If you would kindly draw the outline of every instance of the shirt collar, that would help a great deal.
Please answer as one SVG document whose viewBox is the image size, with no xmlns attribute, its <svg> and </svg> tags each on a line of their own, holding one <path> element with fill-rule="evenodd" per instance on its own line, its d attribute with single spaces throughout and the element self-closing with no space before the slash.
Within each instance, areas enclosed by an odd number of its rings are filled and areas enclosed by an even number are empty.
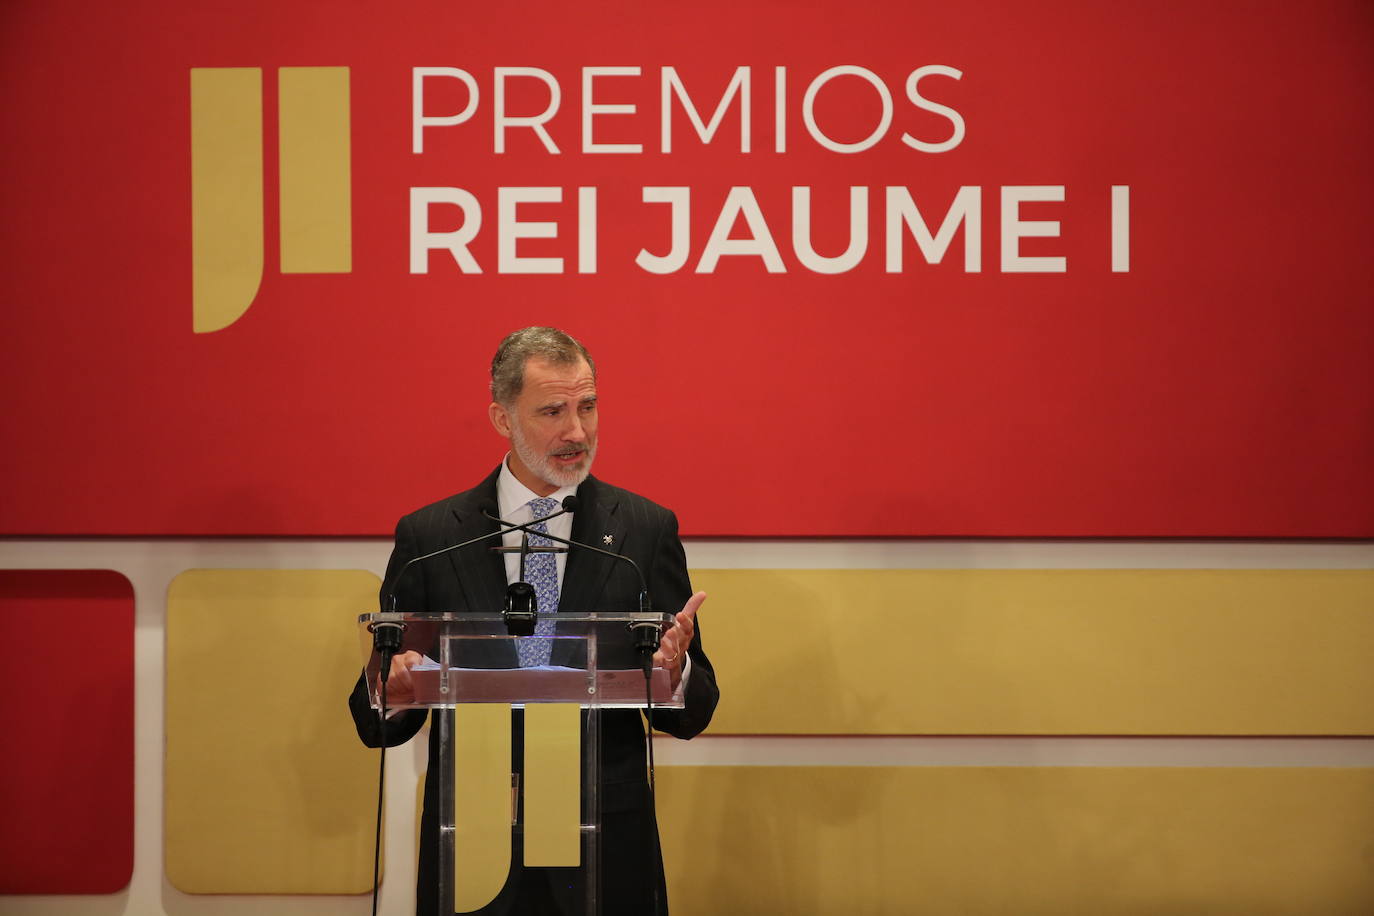
<svg viewBox="0 0 1374 916">
<path fill-rule="evenodd" d="M 528 516 L 527 504 L 538 496 L 515 477 L 509 466 L 510 452 L 502 461 L 497 484 L 498 513 L 503 519 L 516 520 L 516 513 L 523 512 Z M 576 493 L 576 486 L 565 486 L 548 495 L 560 504 L 565 497 Z"/>
</svg>

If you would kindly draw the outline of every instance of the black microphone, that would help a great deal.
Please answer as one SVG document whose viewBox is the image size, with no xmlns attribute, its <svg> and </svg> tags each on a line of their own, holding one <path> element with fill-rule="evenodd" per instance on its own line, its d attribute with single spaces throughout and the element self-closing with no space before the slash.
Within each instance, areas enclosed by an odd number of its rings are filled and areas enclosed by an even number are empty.
<svg viewBox="0 0 1374 916">
<path fill-rule="evenodd" d="M 380 665 L 379 672 L 384 696 L 385 685 L 389 678 L 391 660 L 401 648 L 403 634 L 407 628 L 405 624 L 397 622 L 374 622 L 367 627 L 373 635 L 374 651 L 378 652 Z"/>
</svg>

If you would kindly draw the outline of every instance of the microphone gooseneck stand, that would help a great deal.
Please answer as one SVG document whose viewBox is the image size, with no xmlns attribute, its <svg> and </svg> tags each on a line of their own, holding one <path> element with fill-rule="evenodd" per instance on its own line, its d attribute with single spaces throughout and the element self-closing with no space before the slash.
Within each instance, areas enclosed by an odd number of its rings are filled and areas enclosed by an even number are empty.
<svg viewBox="0 0 1374 916">
<path fill-rule="evenodd" d="M 639 607 L 641 613 L 651 613 L 651 601 L 646 579 L 638 564 L 630 557 L 600 548 L 593 545 L 564 538 L 543 532 L 534 532 L 542 537 L 568 547 L 576 547 L 631 564 L 640 582 Z M 641 653 L 641 664 L 651 667 L 653 650 L 658 645 L 658 623 L 646 621 L 628 625 L 636 637 L 635 646 Z M 485 506 L 482 510 L 484 517 L 504 527 L 501 533 L 512 531 L 529 533 L 533 526 L 563 514 L 576 511 L 578 504 L 576 496 L 568 496 L 563 502 L 563 509 L 546 517 L 523 523 L 514 523 L 498 517 Z M 648 656 L 644 657 L 643 652 L 647 645 Z"/>
<path fill-rule="evenodd" d="M 434 557 L 454 551 L 478 542 L 503 535 L 506 529 L 499 528 L 456 544 L 450 545 L 410 559 L 396 572 L 388 594 L 390 607 L 386 608 L 388 601 L 383 598 L 382 607 L 393 612 L 397 611 L 398 587 L 401 579 L 411 566 Z M 518 526 L 505 522 L 494 515 L 495 503 L 488 499 L 479 504 L 479 510 L 484 517 L 512 528 L 527 531 L 530 526 L 576 511 L 577 499 L 574 495 L 564 499 L 560 510 L 540 519 Z"/>
<path fill-rule="evenodd" d="M 385 764 L 387 744 L 387 687 L 392 659 L 401 646 L 405 625 L 397 622 L 374 623 L 369 626 L 374 638 L 374 650 L 379 654 L 379 712 L 380 742 L 378 796 L 375 823 L 373 888 L 372 893 L 372 915 L 376 916 L 378 909 L 379 887 L 379 865 L 385 782 Z"/>
</svg>

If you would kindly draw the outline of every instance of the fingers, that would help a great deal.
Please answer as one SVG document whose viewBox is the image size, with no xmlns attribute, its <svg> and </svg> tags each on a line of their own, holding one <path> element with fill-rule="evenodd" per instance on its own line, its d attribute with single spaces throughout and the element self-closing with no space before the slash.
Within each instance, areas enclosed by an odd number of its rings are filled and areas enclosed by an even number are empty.
<svg viewBox="0 0 1374 916">
<path fill-rule="evenodd" d="M 675 615 L 675 622 L 668 632 L 674 637 L 676 647 L 683 653 L 687 650 L 695 636 L 695 616 L 707 597 L 705 591 L 697 591 L 686 603 L 682 611 Z"/>
<path fill-rule="evenodd" d="M 684 649 L 690 644 L 695 635 L 695 612 L 682 611 L 676 617 L 676 622 L 670 631 L 677 631 L 679 639 Z"/>
<path fill-rule="evenodd" d="M 675 662 L 682 653 L 686 650 L 688 643 L 679 639 L 676 626 L 665 633 L 661 639 L 658 654 L 667 662 Z"/>
<path fill-rule="evenodd" d="M 689 598 L 682 610 L 675 615 L 673 625 L 663 633 L 658 651 L 654 655 L 655 665 L 675 670 L 681 666 L 681 656 L 686 653 L 695 636 L 695 615 L 706 598 L 706 593 L 699 591 Z"/>
<path fill-rule="evenodd" d="M 689 619 L 694 618 L 698 610 L 705 601 L 707 596 L 704 591 L 698 591 L 691 596 L 685 604 L 681 612 L 677 616 L 680 621 L 684 615 L 687 615 Z"/>
<path fill-rule="evenodd" d="M 675 624 L 662 633 L 658 650 L 654 654 L 654 664 L 659 667 L 670 668 L 680 663 L 680 654 L 686 650 L 687 643 L 680 641 L 680 627 Z"/>
<path fill-rule="evenodd" d="M 661 649 L 671 655 L 677 653 L 680 648 L 685 649 L 686 644 L 682 639 L 682 633 L 683 629 L 680 624 L 674 623 L 671 627 L 664 631 L 660 641 Z"/>
<path fill-rule="evenodd" d="M 391 661 L 390 671 L 388 681 L 388 691 L 394 695 L 413 693 L 414 685 L 409 669 L 421 663 L 422 657 L 418 652 L 408 651 L 394 656 Z"/>
<path fill-rule="evenodd" d="M 391 670 L 393 674 L 397 673 L 403 669 L 411 667 L 415 662 L 410 659 L 418 654 L 412 651 L 398 653 L 391 658 Z"/>
<path fill-rule="evenodd" d="M 423 657 L 417 652 L 412 650 L 398 654 L 392 658 L 390 677 L 401 676 L 409 680 L 409 669 L 421 663 Z"/>
<path fill-rule="evenodd" d="M 705 592 L 699 591 L 692 595 L 673 619 L 673 624 L 662 634 L 658 651 L 654 655 L 654 664 L 668 673 L 672 689 L 676 690 L 682 675 L 684 656 L 688 650 L 695 636 L 695 615 L 707 597 Z"/>
</svg>

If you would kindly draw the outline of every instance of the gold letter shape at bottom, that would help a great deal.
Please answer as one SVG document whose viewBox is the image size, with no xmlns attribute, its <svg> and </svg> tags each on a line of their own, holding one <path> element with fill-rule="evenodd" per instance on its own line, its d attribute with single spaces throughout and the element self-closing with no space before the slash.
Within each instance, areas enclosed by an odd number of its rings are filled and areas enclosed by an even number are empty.
<svg viewBox="0 0 1374 916">
<path fill-rule="evenodd" d="M 504 704 L 474 704 L 459 705 L 454 711 L 454 790 L 455 826 L 454 911 L 461 913 L 477 910 L 494 899 L 504 885 L 510 870 L 512 823 L 511 758 L 511 706 Z"/>
<path fill-rule="evenodd" d="M 528 704 L 525 709 L 524 782 L 525 804 L 524 841 L 524 865 L 534 867 L 577 867 L 581 860 L 580 806 L 581 760 L 581 708 L 576 704 Z"/>
</svg>

